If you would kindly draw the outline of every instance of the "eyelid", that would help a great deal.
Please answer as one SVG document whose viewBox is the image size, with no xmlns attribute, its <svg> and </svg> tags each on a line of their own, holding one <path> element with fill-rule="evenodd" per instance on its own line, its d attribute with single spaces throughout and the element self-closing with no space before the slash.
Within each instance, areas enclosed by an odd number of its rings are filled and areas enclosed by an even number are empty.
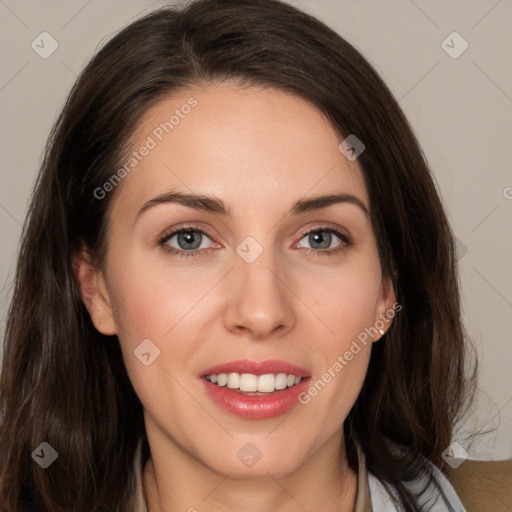
<svg viewBox="0 0 512 512">
<path fill-rule="evenodd" d="M 328 225 L 324 224 L 320 224 L 303 231 L 299 240 L 293 244 L 293 248 L 303 249 L 306 253 L 310 253 L 320 255 L 326 255 L 333 254 L 353 244 L 351 236 L 338 227 Z M 331 249 L 317 249 L 298 246 L 305 237 L 312 233 L 322 232 L 324 231 L 333 233 L 341 242 L 339 246 Z"/>
<path fill-rule="evenodd" d="M 185 224 L 172 227 L 165 230 L 162 234 L 158 236 L 158 243 L 163 243 L 167 241 L 172 237 L 182 232 L 193 231 L 199 232 L 205 235 L 213 241 L 215 237 L 206 230 L 198 225 L 190 223 L 185 223 Z"/>
<path fill-rule="evenodd" d="M 343 228 L 339 226 L 328 223 L 323 222 L 319 222 L 301 232 L 301 238 L 313 232 L 324 230 L 328 231 L 332 231 L 344 240 L 348 242 L 352 242 L 352 237 L 346 228 Z"/>
</svg>

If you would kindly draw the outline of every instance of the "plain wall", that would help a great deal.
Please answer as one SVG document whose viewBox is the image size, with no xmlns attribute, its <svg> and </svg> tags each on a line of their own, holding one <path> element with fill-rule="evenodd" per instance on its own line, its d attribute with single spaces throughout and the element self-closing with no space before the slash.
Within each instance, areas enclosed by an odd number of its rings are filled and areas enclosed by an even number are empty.
<svg viewBox="0 0 512 512">
<path fill-rule="evenodd" d="M 463 432 L 455 436 L 468 451 L 471 459 L 504 459 L 512 457 L 512 341 L 510 321 L 512 317 L 512 146 L 510 139 L 512 132 L 512 2 L 508 0 L 471 1 L 415 0 L 370 1 L 298 0 L 292 3 L 323 20 L 359 49 L 375 67 L 390 87 L 408 117 L 434 173 L 459 244 L 466 326 L 478 349 L 480 368 L 478 403 L 475 413 L 461 430 L 474 433 L 494 429 L 492 433 L 477 436 L 472 445 L 465 444 Z M 16 261 L 17 245 L 43 148 L 51 126 L 79 72 L 95 51 L 120 28 L 163 2 L 137 1 L 5 1 L 0 2 L 0 53 L 2 62 L 0 74 L 0 117 L 2 121 L 0 188 L 0 313 L 3 332 Z M 465 52 L 456 58 L 449 56 L 440 44 L 455 30 L 470 44 Z M 30 46 L 44 30 L 58 42 L 58 49 L 44 60 Z M 463 40 L 450 36 L 446 43 L 452 53 L 462 49 Z"/>
</svg>

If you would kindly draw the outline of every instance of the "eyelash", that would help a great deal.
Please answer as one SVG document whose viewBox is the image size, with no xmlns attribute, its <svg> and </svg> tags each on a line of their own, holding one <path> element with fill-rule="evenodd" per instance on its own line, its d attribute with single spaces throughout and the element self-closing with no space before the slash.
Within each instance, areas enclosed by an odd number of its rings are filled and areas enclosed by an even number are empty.
<svg viewBox="0 0 512 512">
<path fill-rule="evenodd" d="M 180 258 L 187 258 L 199 256 L 202 253 L 210 249 L 197 249 L 192 251 L 178 250 L 167 245 L 167 242 L 175 235 L 192 232 L 200 233 L 211 239 L 212 237 L 203 230 L 195 226 L 191 225 L 192 226 L 183 226 L 178 229 L 165 234 L 158 242 L 158 245 L 162 247 L 165 251 Z M 327 232 L 334 233 L 342 242 L 339 246 L 333 249 L 320 249 L 302 248 L 307 254 L 315 256 L 333 256 L 351 245 L 351 239 L 346 235 L 341 233 L 337 230 L 333 228 L 323 227 L 316 227 L 301 233 L 301 239 L 310 234 L 318 232 Z"/>
</svg>

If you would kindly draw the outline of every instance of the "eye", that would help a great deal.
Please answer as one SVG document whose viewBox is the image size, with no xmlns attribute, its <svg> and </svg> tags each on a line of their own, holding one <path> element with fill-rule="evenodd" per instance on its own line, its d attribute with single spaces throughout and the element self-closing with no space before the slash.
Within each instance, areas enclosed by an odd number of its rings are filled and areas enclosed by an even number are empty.
<svg viewBox="0 0 512 512">
<path fill-rule="evenodd" d="M 159 243 L 165 250 L 179 257 L 191 257 L 205 252 L 205 250 L 209 248 L 207 240 L 212 240 L 205 231 L 195 227 L 183 227 L 170 233 L 165 234 Z"/>
<path fill-rule="evenodd" d="M 332 228 L 316 228 L 309 231 L 302 233 L 305 236 L 301 240 L 305 239 L 311 245 L 308 247 L 304 247 L 300 242 L 295 246 L 306 249 L 306 252 L 313 255 L 332 255 L 341 251 L 351 244 L 350 243 L 349 237 Z M 333 248 L 331 246 L 333 242 L 336 243 L 336 239 L 338 239 L 340 243 Z"/>
</svg>

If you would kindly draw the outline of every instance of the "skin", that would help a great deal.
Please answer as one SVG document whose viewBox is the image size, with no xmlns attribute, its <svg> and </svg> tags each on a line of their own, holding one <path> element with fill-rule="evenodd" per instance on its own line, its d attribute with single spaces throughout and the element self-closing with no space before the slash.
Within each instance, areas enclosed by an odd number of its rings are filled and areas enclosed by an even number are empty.
<svg viewBox="0 0 512 512">
<path fill-rule="evenodd" d="M 149 512 L 186 510 L 231 511 L 354 511 L 358 476 L 347 464 L 342 425 L 359 393 L 366 374 L 372 343 L 381 337 L 377 334 L 308 405 L 297 404 L 288 415 L 262 420 L 234 417 L 209 399 L 197 375 L 210 366 L 237 359 L 280 359 L 307 369 L 316 381 L 343 354 L 362 331 L 373 324 L 396 302 L 390 280 L 382 275 L 375 236 L 368 216 L 355 204 L 342 203 L 296 215 L 286 214 L 294 201 L 335 192 L 353 194 L 370 210 L 368 195 L 358 162 L 349 160 L 337 149 L 341 139 L 321 112 L 304 100 L 271 88 L 240 87 L 227 83 L 192 89 L 154 105 L 143 118 L 134 137 L 134 148 L 139 148 L 154 129 L 192 96 L 199 103 L 121 182 L 110 212 L 107 257 L 102 268 L 96 268 L 85 250 L 77 256 L 77 274 L 86 306 L 98 331 L 118 335 L 131 381 L 143 405 L 146 428 L 152 455 L 143 472 L 144 491 Z M 176 204 L 159 204 L 136 218 L 137 212 L 149 199 L 171 190 L 215 196 L 223 200 L 232 212 L 231 219 Z M 209 233 L 202 240 L 200 257 L 180 258 L 167 252 L 157 242 L 164 233 L 190 222 Z M 335 228 L 352 238 L 348 246 L 333 234 L 328 248 L 343 247 L 340 252 L 325 256 L 317 242 L 301 232 L 314 228 Z M 237 246 L 250 235 L 264 248 L 262 254 L 250 265 L 236 253 Z M 132 352 L 147 337 L 162 351 L 150 366 L 143 365 Z M 263 456 L 251 469 L 244 466 L 236 454 L 247 442 L 255 444 Z M 175 235 L 166 244 L 186 252 Z"/>
</svg>

